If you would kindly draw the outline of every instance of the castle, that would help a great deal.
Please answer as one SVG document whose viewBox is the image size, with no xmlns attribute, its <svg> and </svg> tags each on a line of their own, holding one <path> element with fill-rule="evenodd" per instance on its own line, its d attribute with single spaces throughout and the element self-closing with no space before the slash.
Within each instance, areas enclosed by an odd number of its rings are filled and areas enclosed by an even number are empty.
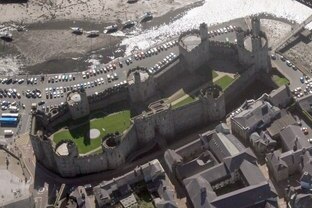
<svg viewBox="0 0 312 208">
<path fill-rule="evenodd" d="M 260 20 L 256 17 L 252 17 L 252 31 L 244 31 L 240 29 L 236 30 L 237 44 L 212 41 L 208 39 L 208 26 L 203 22 L 198 29 L 193 30 L 182 33 L 178 39 L 179 45 L 179 54 L 175 61 L 158 73 L 154 74 L 149 74 L 146 68 L 138 67 L 133 69 L 128 72 L 127 84 L 103 90 L 96 95 L 86 97 L 85 93 L 78 91 L 69 93 L 66 104 L 58 108 L 51 109 L 47 112 L 37 111 L 32 118 L 30 136 L 31 141 L 37 161 L 49 169 L 65 177 L 70 177 L 118 168 L 127 162 L 136 158 L 140 153 L 144 153 L 156 145 L 164 145 L 172 140 L 178 134 L 196 127 L 205 125 L 211 122 L 218 121 L 225 117 L 225 105 L 233 99 L 231 95 L 246 88 L 255 78 L 258 74 L 269 72 L 271 64 L 268 54 L 268 41 L 265 34 L 260 28 Z M 245 70 L 235 81 L 232 85 L 222 92 L 220 88 L 211 84 L 205 89 L 201 90 L 198 100 L 184 106 L 175 109 L 163 99 L 149 104 L 148 111 L 144 111 L 139 115 L 132 118 L 130 128 L 121 135 L 107 139 L 102 142 L 103 153 L 84 156 L 79 155 L 76 145 L 72 142 L 65 140 L 57 144 L 53 143 L 51 135 L 55 126 L 67 120 L 80 118 L 93 111 L 101 109 L 121 101 L 131 101 L 131 103 L 143 103 L 152 98 L 160 87 L 169 84 L 179 74 L 183 72 L 195 73 L 199 67 L 213 59 L 216 54 L 236 59 Z"/>
</svg>

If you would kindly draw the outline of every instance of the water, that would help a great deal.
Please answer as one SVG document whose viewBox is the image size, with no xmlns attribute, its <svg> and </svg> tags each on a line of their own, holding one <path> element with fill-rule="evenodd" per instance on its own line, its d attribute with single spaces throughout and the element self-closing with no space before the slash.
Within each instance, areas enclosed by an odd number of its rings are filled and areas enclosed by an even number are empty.
<svg viewBox="0 0 312 208">
<path fill-rule="evenodd" d="M 125 54 L 129 54 L 134 48 L 138 48 L 145 49 L 153 45 L 166 40 L 174 36 L 178 36 L 181 32 L 198 27 L 200 23 L 205 22 L 209 25 L 224 22 L 241 17 L 263 13 L 271 14 L 288 20 L 292 20 L 297 22 L 301 22 L 312 14 L 312 9 L 309 8 L 293 0 L 221 0 L 205 0 L 204 3 L 200 3 L 171 12 L 168 14 L 154 19 L 150 22 L 139 25 L 134 29 L 127 33 L 119 33 L 116 35 L 126 35 L 121 44 L 125 49 Z M 47 62 L 33 66 L 22 68 L 23 72 L 32 74 L 39 73 L 52 73 L 76 71 L 81 71 L 86 69 L 91 63 L 88 62 L 89 59 L 97 59 L 101 63 L 105 63 L 109 61 L 109 56 L 123 56 L 124 52 L 116 54 L 112 53 L 120 46 L 116 46 L 111 48 L 107 48 L 92 52 L 75 59 L 51 60 Z M 51 22 L 43 24 L 41 23 L 31 24 L 28 29 L 64 29 L 73 26 L 79 26 L 87 30 L 96 29 L 102 31 L 105 26 L 110 24 L 101 24 L 78 21 L 64 21 L 60 22 Z M 312 23 L 306 27 L 312 28 Z M 11 71 L 18 72 L 18 70 L 11 69 Z M 100 54 L 103 56 L 96 56 Z"/>
<path fill-rule="evenodd" d="M 300 3 L 293 0 L 260 0 L 262 1 L 254 0 L 206 0 L 204 4 L 191 10 L 179 19 L 175 20 L 168 24 L 164 24 L 144 31 L 139 35 L 128 37 L 121 42 L 127 46 L 126 54 L 129 54 L 134 47 L 138 47 L 144 49 L 154 44 L 165 40 L 171 37 L 179 35 L 180 33 L 194 28 L 198 28 L 200 23 L 205 22 L 209 25 L 229 21 L 229 20 L 261 13 L 268 13 L 280 17 L 299 22 L 303 21 L 312 14 L 312 9 L 305 6 Z M 310 24 L 306 27 L 312 29 L 312 24 Z"/>
</svg>

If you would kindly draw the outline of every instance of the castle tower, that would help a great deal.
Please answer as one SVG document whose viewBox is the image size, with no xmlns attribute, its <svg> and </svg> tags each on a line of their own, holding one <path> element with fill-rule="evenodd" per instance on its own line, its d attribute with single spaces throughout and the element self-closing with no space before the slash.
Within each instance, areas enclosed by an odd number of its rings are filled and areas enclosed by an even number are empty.
<svg viewBox="0 0 312 208">
<path fill-rule="evenodd" d="M 133 103 L 137 103 L 144 102 L 148 99 L 155 95 L 156 89 L 156 84 L 153 78 L 147 73 L 146 69 L 142 68 L 138 68 L 133 72 L 129 73 L 127 78 L 128 82 L 128 87 L 130 98 Z"/>
<path fill-rule="evenodd" d="M 67 97 L 67 101 L 69 109 L 69 111 L 72 117 L 72 119 L 76 119 L 89 115 L 90 111 L 88 99 L 85 91 L 84 90 L 80 90 L 82 91 L 70 92 Z"/>
<path fill-rule="evenodd" d="M 201 91 L 200 100 L 202 101 L 204 118 L 205 123 L 206 123 L 210 121 L 217 121 L 221 119 L 226 115 L 225 108 L 225 104 L 224 95 L 221 91 L 220 87 L 213 85 L 214 86 L 209 86 L 208 88 Z"/>
<path fill-rule="evenodd" d="M 134 77 L 134 83 L 137 84 L 141 82 L 141 77 L 139 71 L 135 71 L 133 75 Z"/>
<path fill-rule="evenodd" d="M 240 28 L 239 28 L 236 33 L 237 44 L 239 46 L 237 47 L 244 48 L 244 44 L 245 32 Z"/>
<path fill-rule="evenodd" d="M 201 23 L 200 26 L 200 30 L 199 28 L 200 32 L 201 42 L 206 42 L 204 41 L 208 40 L 208 28 L 206 23 Z"/>
<path fill-rule="evenodd" d="M 260 25 L 260 19 L 257 17 L 252 17 L 251 21 L 252 27 L 252 36 L 254 37 L 259 36 L 261 30 Z"/>
<path fill-rule="evenodd" d="M 199 29 L 195 29 L 190 31 L 185 32 L 179 36 L 179 47 L 180 59 L 182 63 L 183 67 L 192 73 L 207 62 L 211 58 L 210 53 L 210 45 L 208 35 L 208 28 L 206 24 L 205 23 L 201 23 Z"/>
</svg>

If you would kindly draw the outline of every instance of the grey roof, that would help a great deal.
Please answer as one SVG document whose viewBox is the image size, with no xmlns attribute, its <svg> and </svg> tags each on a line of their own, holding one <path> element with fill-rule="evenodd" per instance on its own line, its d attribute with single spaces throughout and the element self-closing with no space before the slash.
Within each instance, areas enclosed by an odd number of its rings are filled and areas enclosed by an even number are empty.
<svg viewBox="0 0 312 208">
<path fill-rule="evenodd" d="M 176 171 L 178 176 L 183 179 L 191 176 L 192 175 L 196 174 L 204 170 L 206 170 L 210 168 L 214 165 L 215 165 L 216 161 L 214 161 L 214 158 L 210 157 L 210 155 L 208 151 L 207 152 L 203 152 L 199 157 L 182 165 L 177 167 Z"/>
<path fill-rule="evenodd" d="M 232 143 L 232 141 L 235 142 L 234 138 L 230 138 L 233 140 L 229 140 L 224 134 L 220 133 L 214 133 L 212 137 L 208 144 L 211 151 L 216 156 L 219 161 L 223 161 L 223 158 L 238 154 L 240 151 L 241 150 L 237 148 L 237 146 Z M 240 143 L 238 140 L 236 141 L 239 143 Z"/>
<path fill-rule="evenodd" d="M 165 174 L 165 173 L 160 163 L 159 162 L 155 162 L 151 161 L 151 163 L 150 161 L 146 167 L 142 169 L 144 177 L 144 179 L 146 182 L 150 180 L 153 180 L 160 176 L 164 176 Z"/>
<path fill-rule="evenodd" d="M 221 123 L 215 127 L 215 129 L 216 131 L 221 133 L 228 134 L 230 133 L 230 130 L 228 126 L 224 123 Z"/>
<path fill-rule="evenodd" d="M 207 170 L 203 171 L 197 174 L 199 175 L 203 178 L 205 178 L 209 183 L 213 183 L 217 181 L 221 180 L 225 178 L 230 177 L 230 173 L 226 167 L 224 163 L 221 163 Z"/>
<path fill-rule="evenodd" d="M 312 112 L 311 103 L 312 105 L 312 94 L 310 94 L 308 95 L 298 99 L 298 102 L 301 108 L 306 111 L 311 112 Z"/>
<path fill-rule="evenodd" d="M 213 201 L 210 203 L 216 208 L 220 208 L 233 207 L 234 204 L 235 206 L 236 207 L 243 208 L 251 206 L 257 203 L 275 196 L 271 191 L 269 184 L 265 181 L 262 182 L 258 184 L 245 187 L 241 189 L 236 190 L 236 191 L 225 194 L 218 197 Z"/>
<path fill-rule="evenodd" d="M 210 202 L 217 197 L 210 184 L 205 179 L 200 176 L 196 177 L 191 177 L 183 180 L 185 187 L 194 207 L 195 208 L 203 207 L 207 208 L 211 207 L 209 202 Z"/>
<path fill-rule="evenodd" d="M 303 181 L 307 183 L 312 184 L 312 173 L 306 172 L 304 172 L 301 177 L 300 180 L 301 181 Z"/>
<path fill-rule="evenodd" d="M 169 167 L 172 172 L 172 169 L 174 165 L 182 162 L 183 160 L 183 158 L 173 150 L 169 149 L 164 153 L 164 158 L 168 167 Z"/>
<path fill-rule="evenodd" d="M 225 163 L 227 168 L 228 168 L 230 172 L 234 172 L 233 171 L 238 169 L 244 160 L 246 160 L 250 162 L 255 164 L 256 162 L 256 157 L 250 148 L 247 148 L 246 150 L 237 155 L 230 157 L 224 159 L 224 163 Z"/>
<path fill-rule="evenodd" d="M 250 105 L 249 105 L 247 109 L 245 109 L 239 113 L 232 117 L 232 119 L 233 119 L 239 123 L 239 124 L 245 128 L 256 126 L 256 125 L 260 124 L 262 120 L 264 115 L 265 115 L 269 112 L 277 111 L 279 110 L 278 108 L 273 106 L 269 103 L 265 101 L 259 100 L 257 100 L 257 101 Z"/>
<path fill-rule="evenodd" d="M 225 135 L 232 143 L 239 151 L 240 152 L 244 151 L 246 148 L 238 139 L 237 137 L 236 137 L 232 134 L 228 134 L 226 135 Z"/>
<path fill-rule="evenodd" d="M 308 141 L 306 136 L 305 136 L 301 130 L 301 127 L 293 125 L 290 125 L 284 129 L 280 132 L 280 134 L 282 141 L 283 147 L 285 151 L 289 150 L 293 150 L 293 149 L 296 143 L 297 146 L 297 149 L 306 148 L 312 147 L 311 146 L 311 145 Z"/>
<path fill-rule="evenodd" d="M 162 199 L 158 198 L 156 198 L 155 200 L 154 198 L 154 203 L 155 201 L 156 208 L 178 208 L 178 207 L 174 202 L 170 201 L 166 201 Z"/>
<path fill-rule="evenodd" d="M 311 207 L 312 201 L 312 194 L 299 194 L 295 197 L 294 202 L 294 206 L 292 207 L 299 208 L 307 208 Z"/>
<path fill-rule="evenodd" d="M 281 130 L 289 125 L 296 124 L 296 120 L 294 118 L 291 114 L 284 114 L 282 117 L 274 121 L 269 128 L 267 128 L 268 133 L 273 137 L 280 133 Z"/>
<path fill-rule="evenodd" d="M 254 185 L 262 182 L 266 180 L 262 173 L 257 165 L 249 162 L 250 161 L 244 160 L 241 165 L 240 168 L 242 174 L 249 185 Z"/>
<path fill-rule="evenodd" d="M 270 99 L 271 103 L 275 106 L 280 106 L 284 107 L 289 103 L 284 103 L 286 97 L 289 102 L 291 98 L 291 93 L 289 87 L 286 85 L 284 85 L 274 90 L 270 93 Z"/>
<path fill-rule="evenodd" d="M 103 204 L 103 202 L 102 201 L 106 199 L 110 200 L 110 193 L 106 190 L 103 188 L 97 186 L 93 188 L 93 192 L 96 200 L 99 205 Z"/>
<path fill-rule="evenodd" d="M 267 162 L 272 165 L 271 166 L 274 170 L 278 170 L 283 169 L 288 167 L 286 163 L 284 162 L 286 161 L 280 160 L 280 158 L 281 152 L 278 150 L 266 155 L 267 161 Z"/>
</svg>

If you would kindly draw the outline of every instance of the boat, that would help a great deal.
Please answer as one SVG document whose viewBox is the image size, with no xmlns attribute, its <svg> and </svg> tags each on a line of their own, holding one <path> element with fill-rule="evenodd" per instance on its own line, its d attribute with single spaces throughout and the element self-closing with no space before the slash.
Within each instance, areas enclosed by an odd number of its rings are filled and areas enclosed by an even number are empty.
<svg viewBox="0 0 312 208">
<path fill-rule="evenodd" d="M 145 22 L 150 20 L 153 19 L 153 16 L 151 12 L 145 12 L 140 18 L 140 22 Z"/>
<path fill-rule="evenodd" d="M 97 30 L 93 30 L 85 32 L 87 33 L 87 37 L 94 37 L 99 36 L 99 31 Z"/>
<path fill-rule="evenodd" d="M 82 34 L 83 33 L 83 29 L 79 27 L 71 27 L 72 33 L 77 34 Z"/>
<path fill-rule="evenodd" d="M 134 26 L 135 25 L 135 21 L 129 20 L 127 20 L 127 21 L 123 23 L 123 28 L 125 29 L 126 28 L 130 28 Z"/>
<path fill-rule="evenodd" d="M 0 33 L 0 38 L 6 40 L 12 40 L 13 38 L 13 36 L 11 32 L 7 31 L 3 31 L 1 32 Z"/>
<path fill-rule="evenodd" d="M 104 28 L 104 33 L 110 33 L 115 32 L 119 29 L 118 28 L 117 24 L 113 24 L 113 25 L 108 26 Z"/>
</svg>

